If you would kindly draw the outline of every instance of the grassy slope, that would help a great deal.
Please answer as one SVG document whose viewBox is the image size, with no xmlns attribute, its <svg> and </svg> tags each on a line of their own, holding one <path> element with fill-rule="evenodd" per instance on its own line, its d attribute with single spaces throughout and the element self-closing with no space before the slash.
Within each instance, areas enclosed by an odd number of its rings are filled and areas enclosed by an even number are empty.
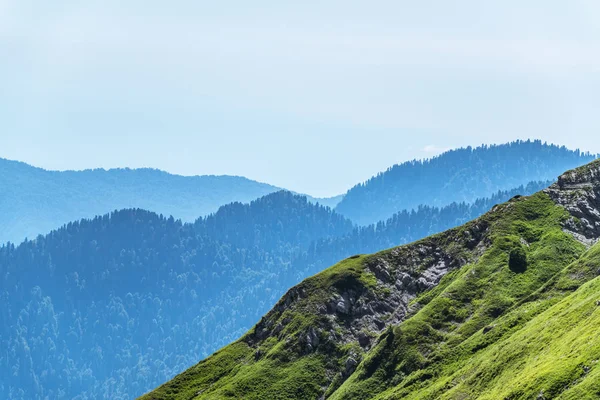
<svg viewBox="0 0 600 400">
<path fill-rule="evenodd" d="M 379 398 L 458 399 L 464 398 L 495 399 L 540 398 L 595 399 L 600 397 L 600 369 L 596 367 L 600 356 L 600 310 L 597 303 L 600 296 L 600 278 L 594 278 L 570 294 L 587 277 L 595 276 L 600 265 L 600 245 L 596 245 L 591 251 L 563 271 L 545 287 L 495 322 L 495 326 L 488 332 L 478 331 L 456 350 L 456 356 L 440 364 L 440 373 L 428 382 L 423 390 L 408 392 L 405 387 L 393 388 Z"/>
<path fill-rule="evenodd" d="M 584 247 L 560 229 L 560 223 L 566 216 L 565 210 L 557 206 L 544 194 L 540 193 L 528 198 L 522 198 L 502 205 L 491 227 L 491 245 L 478 262 L 468 265 L 448 276 L 434 289 L 422 295 L 416 302 L 423 306 L 417 313 L 386 333 L 383 341 L 372 351 L 352 377 L 334 394 L 333 399 L 367 399 L 393 386 L 395 397 L 415 396 L 425 398 L 424 390 L 440 380 L 446 383 L 444 378 L 463 363 L 469 363 L 473 353 L 488 346 L 493 337 L 500 337 L 505 330 L 515 329 L 527 319 L 539 312 L 539 308 L 512 320 L 507 326 L 494 326 L 485 336 L 474 342 L 465 350 L 459 353 L 484 327 L 496 324 L 496 320 L 514 308 L 582 254 Z M 528 264 L 525 272 L 513 272 L 508 265 L 508 255 L 511 249 L 522 247 L 527 252 Z M 442 392 L 449 388 L 444 386 Z"/>
<path fill-rule="evenodd" d="M 276 317 L 278 321 L 287 321 L 279 337 L 294 338 L 295 342 L 291 343 L 272 336 L 261 342 L 258 348 L 262 357 L 257 359 L 257 349 L 250 346 L 247 339 L 253 334 L 256 327 L 238 341 L 228 346 L 176 377 L 172 381 L 143 397 L 144 400 L 165 399 L 211 399 L 232 398 L 255 399 L 313 399 L 319 396 L 326 384 L 325 377 L 327 364 L 335 364 L 341 362 L 337 358 L 342 356 L 352 348 L 329 348 L 329 357 L 322 353 L 315 353 L 303 356 L 295 344 L 300 333 L 319 323 L 326 323 L 321 316 L 317 316 L 313 307 L 318 304 L 324 302 L 328 294 L 328 288 L 340 282 L 349 282 L 358 287 L 371 287 L 375 284 L 373 276 L 365 272 L 362 257 L 345 260 L 320 274 L 306 280 L 298 286 L 298 290 L 306 294 L 306 299 L 299 302 L 298 306 L 284 311 Z M 331 353 L 339 353 L 337 357 L 331 357 Z"/>
<path fill-rule="evenodd" d="M 497 208 L 482 218 L 489 225 L 487 250 L 478 260 L 446 275 L 437 287 L 423 294 L 414 301 L 415 312 L 400 325 L 388 328 L 380 337 L 377 345 L 366 354 L 355 372 L 340 386 L 332 385 L 326 395 L 333 399 L 408 398 L 420 399 L 453 398 L 534 398 L 542 392 L 551 399 L 560 393 L 566 398 L 592 398 L 598 389 L 593 378 L 600 374 L 595 365 L 598 355 L 594 334 L 596 318 L 594 291 L 600 283 L 592 279 L 600 265 L 600 250 L 597 246 L 583 255 L 586 248 L 561 230 L 561 224 L 568 214 L 541 193 L 527 198 L 516 199 Z M 296 308 L 284 311 L 278 319 L 284 326 L 282 334 L 254 343 L 242 338 L 143 398 L 148 399 L 293 398 L 317 399 L 337 377 L 328 376 L 351 352 L 352 344 L 340 345 L 323 344 L 316 353 L 304 354 L 295 347 L 299 332 L 321 323 L 315 309 L 326 300 L 329 287 L 350 280 L 362 290 L 373 290 L 378 281 L 365 270 L 367 256 L 344 262 L 302 283 L 298 289 L 307 295 Z M 527 255 L 526 271 L 511 270 L 508 265 L 509 252 L 521 248 Z M 455 252 L 468 251 L 459 247 Z"/>
</svg>

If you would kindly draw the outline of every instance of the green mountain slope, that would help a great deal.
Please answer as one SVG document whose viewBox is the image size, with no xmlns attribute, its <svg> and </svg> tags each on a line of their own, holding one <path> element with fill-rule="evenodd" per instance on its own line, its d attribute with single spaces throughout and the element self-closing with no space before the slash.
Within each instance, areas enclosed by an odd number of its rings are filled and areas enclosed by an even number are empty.
<svg viewBox="0 0 600 400">
<path fill-rule="evenodd" d="M 533 196 L 515 198 L 466 225 L 407 245 L 368 256 L 354 256 L 293 287 L 248 334 L 149 394 L 142 399 L 375 399 L 476 399 L 546 399 L 555 398 L 576 399 L 599 398 L 600 320 L 600 245 L 594 245 L 600 235 L 600 161 L 563 174 L 555 185 Z"/>
<path fill-rule="evenodd" d="M 0 296 L 3 306 L 0 310 L 0 347 L 7 350 L 0 355 L 0 399 L 13 399 L 16 392 L 20 400 L 91 398 L 108 397 L 112 400 L 129 400 L 149 391 L 242 335 L 275 305 L 288 288 L 339 260 L 358 253 L 367 253 L 405 243 L 457 226 L 484 213 L 494 205 L 506 201 L 518 194 L 531 194 L 548 187 L 551 183 L 535 182 L 470 204 L 454 204 L 444 208 L 420 207 L 417 211 L 401 213 L 384 223 L 369 227 L 353 227 L 351 222 L 333 211 L 311 204 L 303 197 L 282 191 L 265 196 L 248 204 L 234 203 L 222 207 L 216 213 L 188 225 L 144 210 L 124 210 L 89 220 L 72 222 L 48 235 L 14 246 L 0 246 Z"/>
</svg>

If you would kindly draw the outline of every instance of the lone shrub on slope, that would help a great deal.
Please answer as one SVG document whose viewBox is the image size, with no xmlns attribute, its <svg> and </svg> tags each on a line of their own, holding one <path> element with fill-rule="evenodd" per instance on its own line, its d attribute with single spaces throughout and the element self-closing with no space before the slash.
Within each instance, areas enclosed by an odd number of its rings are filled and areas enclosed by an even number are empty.
<svg viewBox="0 0 600 400">
<path fill-rule="evenodd" d="M 519 273 L 524 272 L 527 268 L 527 255 L 522 245 L 511 250 L 509 257 L 509 268 L 514 272 Z"/>
</svg>

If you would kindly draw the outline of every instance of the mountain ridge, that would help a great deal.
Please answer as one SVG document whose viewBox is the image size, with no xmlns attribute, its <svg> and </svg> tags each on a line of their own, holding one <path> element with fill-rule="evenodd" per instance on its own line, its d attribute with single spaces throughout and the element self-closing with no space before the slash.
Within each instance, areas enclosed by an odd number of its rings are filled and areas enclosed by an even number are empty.
<svg viewBox="0 0 600 400">
<path fill-rule="evenodd" d="M 145 209 L 191 222 L 200 217 L 217 211 L 219 207 L 235 201 L 248 202 L 282 189 L 265 183 L 257 182 L 241 176 L 221 175 L 207 175 L 183 176 L 152 168 L 131 169 L 126 168 L 56 171 L 43 169 L 18 161 L 0 159 L 0 184 L 4 189 L 0 199 L 0 204 L 6 211 L 0 218 L 0 244 L 9 241 L 19 244 L 26 237 L 31 239 L 71 221 L 102 215 L 114 209 L 137 208 Z M 307 196 L 311 202 L 334 206 L 340 198 L 320 199 Z"/>
<path fill-rule="evenodd" d="M 282 189 L 271 185 L 232 175 L 207 175 L 183 176 L 151 168 L 132 169 L 125 168 L 54 171 L 32 166 L 24 162 L 0 159 L 0 185 L 5 189 L 0 195 L 0 205 L 5 211 L 0 217 L 0 243 L 10 242 L 19 243 L 26 237 L 32 239 L 70 221 L 94 217 L 116 209 L 139 208 L 191 222 L 197 218 L 218 211 L 219 207 L 237 201 L 245 203 Z M 518 141 L 507 144 L 452 150 L 432 159 L 398 164 L 349 190 L 346 194 L 324 199 L 306 196 L 311 202 L 330 207 L 359 225 L 366 225 L 386 220 L 402 210 L 410 210 L 421 205 L 440 207 L 456 202 L 472 203 L 479 198 L 488 197 L 500 190 L 509 190 L 533 181 L 553 180 L 560 172 L 592 160 L 593 155 L 535 141 Z"/>
<path fill-rule="evenodd" d="M 302 197 L 285 191 L 275 192 L 246 204 L 236 203 L 221 207 L 220 211 L 189 224 L 145 210 L 129 209 L 69 223 L 49 234 L 21 244 L 0 246 L 0 293 L 4 306 L 0 311 L 0 344 L 9 351 L 0 355 L 0 397 L 23 400 L 51 398 L 80 400 L 93 398 L 130 399 L 165 381 L 243 334 L 284 295 L 286 289 L 343 258 L 364 250 L 381 248 L 382 243 L 400 244 L 429 232 L 455 225 L 467 215 L 477 215 L 499 201 L 546 186 L 543 181 L 498 194 L 475 205 L 458 205 L 444 209 L 424 208 L 387 224 L 359 229 L 342 216 L 325 207 L 318 207 Z"/>
<path fill-rule="evenodd" d="M 593 161 L 598 156 L 576 150 L 570 150 L 565 147 L 544 143 L 539 140 L 519 141 L 503 144 L 461 148 L 448 151 L 430 159 L 410 161 L 392 166 L 368 180 L 353 187 L 336 207 L 337 211 L 360 225 L 366 225 L 386 219 L 399 210 L 416 208 L 419 204 L 427 204 L 431 206 L 442 206 L 455 202 L 473 202 L 476 198 L 485 197 L 499 190 L 507 190 L 530 181 L 541 180 L 552 180 L 565 171 Z"/>
<path fill-rule="evenodd" d="M 568 369 L 563 374 L 549 363 L 541 373 L 533 370 L 519 382 L 509 375 L 510 361 L 498 362 L 488 356 L 504 340 L 508 349 L 524 348 L 518 339 L 556 307 L 569 310 L 570 296 L 585 296 L 587 307 L 596 307 L 586 288 L 599 286 L 600 252 L 597 245 L 600 229 L 600 162 L 596 161 L 561 175 L 557 183 L 544 191 L 527 197 L 518 197 L 495 207 L 488 213 L 458 228 L 403 246 L 371 255 L 351 257 L 292 288 L 264 318 L 242 338 L 142 398 L 146 400 L 162 399 L 293 398 L 369 399 L 374 398 L 495 398 L 550 398 L 570 392 L 570 379 L 579 367 L 576 362 L 558 363 Z M 578 391 L 587 398 L 596 390 L 587 376 L 596 376 L 600 370 L 591 360 L 600 350 L 580 355 L 586 359 L 584 379 L 588 389 Z M 543 340 L 550 349 L 562 348 L 557 339 L 541 335 L 522 357 L 534 360 Z M 513 385 L 501 385 L 483 370 L 461 381 L 457 371 L 473 371 L 483 363 Z M 576 318 L 572 323 L 589 334 Z"/>
</svg>

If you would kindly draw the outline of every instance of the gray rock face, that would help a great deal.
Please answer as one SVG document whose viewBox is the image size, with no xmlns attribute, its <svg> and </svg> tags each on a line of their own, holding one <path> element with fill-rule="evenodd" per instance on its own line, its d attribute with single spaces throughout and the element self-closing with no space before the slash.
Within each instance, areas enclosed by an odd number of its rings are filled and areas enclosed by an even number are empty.
<svg viewBox="0 0 600 400">
<path fill-rule="evenodd" d="M 347 377 L 351 375 L 355 370 L 359 362 L 352 357 L 350 357 L 346 360 L 345 365 L 345 371 L 344 369 L 343 375 Z"/>
<path fill-rule="evenodd" d="M 309 279 L 289 290 L 270 312 L 257 324 L 252 332 L 243 339 L 247 344 L 256 349 L 255 358 L 268 356 L 268 346 L 260 351 L 269 338 L 274 338 L 283 343 L 291 356 L 318 353 L 326 355 L 329 361 L 326 373 L 326 383 L 339 385 L 352 374 L 360 363 L 364 353 L 376 345 L 378 339 L 389 327 L 398 325 L 421 307 L 418 303 L 413 302 L 421 293 L 436 286 L 446 274 L 467 264 L 476 262 L 491 244 L 488 234 L 489 225 L 493 218 L 482 217 L 456 229 L 361 259 L 359 268 L 352 264 L 333 267 L 329 273 Z M 491 212 L 503 213 L 502 206 Z"/>
<path fill-rule="evenodd" d="M 303 331 L 297 338 L 285 338 L 291 343 L 297 342 L 300 352 L 305 354 L 318 351 L 319 347 L 331 342 L 338 344 L 356 343 L 365 351 L 373 346 L 376 338 L 390 325 L 396 325 L 417 309 L 418 305 L 410 305 L 411 301 L 424 291 L 434 287 L 446 273 L 476 260 L 483 252 L 487 246 L 488 240 L 486 236 L 487 227 L 483 222 L 475 221 L 465 229 L 449 231 L 443 236 L 436 236 L 425 239 L 412 245 L 400 247 L 365 260 L 365 273 L 373 275 L 376 283 L 374 287 L 367 287 L 363 284 L 349 283 L 347 287 L 331 287 L 327 293 L 327 298 L 321 303 L 308 303 L 310 290 L 302 285 L 290 289 L 270 313 L 257 324 L 253 335 L 248 338 L 249 343 L 256 343 L 270 336 L 276 336 L 282 339 L 288 320 L 280 317 L 288 310 L 301 309 L 303 313 L 314 313 L 320 317 L 320 322 Z M 470 251 L 453 252 L 456 248 Z"/>
<path fill-rule="evenodd" d="M 305 341 L 304 346 L 305 353 L 310 353 L 314 352 L 319 345 L 320 342 L 319 335 L 315 327 L 310 327 L 305 337 Z"/>
<path fill-rule="evenodd" d="M 600 237 L 600 162 L 597 161 L 586 166 L 566 173 L 559 177 L 557 182 L 545 191 L 557 204 L 565 208 L 572 217 L 564 223 L 565 231 L 569 232 L 578 240 L 587 245 L 591 245 L 597 242 Z"/>
<path fill-rule="evenodd" d="M 422 306 L 412 301 L 425 291 L 435 287 L 446 274 L 467 264 L 476 262 L 491 245 L 488 227 L 503 213 L 515 206 L 516 200 L 494 207 L 490 213 L 463 226 L 404 246 L 363 258 L 358 272 L 355 265 L 333 267 L 330 274 L 306 281 L 290 290 L 244 339 L 249 345 L 259 349 L 265 339 L 275 337 L 297 354 L 321 353 L 332 359 L 325 374 L 329 385 L 340 384 L 353 373 L 361 361 L 362 354 L 375 346 L 382 333 L 392 326 L 396 326 L 418 310 Z M 592 244 L 600 239 L 600 161 L 564 174 L 556 183 L 544 191 L 554 202 L 567 210 L 571 217 L 564 222 L 564 229 L 583 243 Z M 494 325 L 484 327 L 484 333 L 488 334 L 494 330 Z M 522 246 L 530 245 L 525 239 L 521 238 Z M 254 357 L 263 357 L 258 350 Z"/>
</svg>

